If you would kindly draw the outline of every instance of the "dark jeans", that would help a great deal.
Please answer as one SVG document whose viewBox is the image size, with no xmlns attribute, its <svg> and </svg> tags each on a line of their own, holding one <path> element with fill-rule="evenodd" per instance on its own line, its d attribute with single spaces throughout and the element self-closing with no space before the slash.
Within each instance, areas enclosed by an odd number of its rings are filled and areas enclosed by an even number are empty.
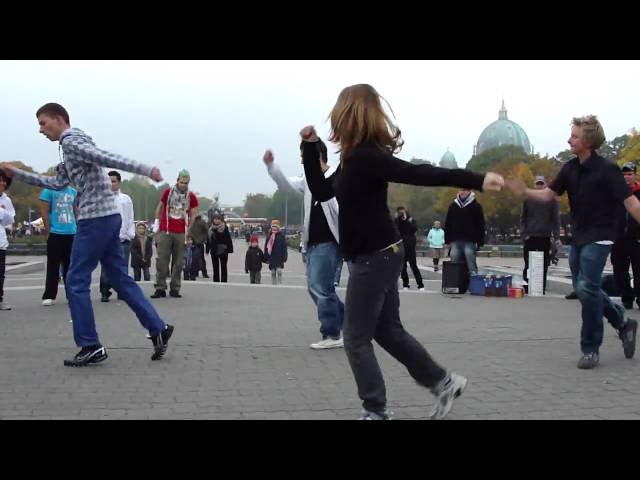
<svg viewBox="0 0 640 480">
<path fill-rule="evenodd" d="M 150 272 L 149 267 L 145 266 L 141 267 L 132 267 L 134 272 L 134 280 L 137 282 L 141 280 L 141 274 L 145 275 L 144 276 L 144 280 L 146 281 L 150 281 Z"/>
<path fill-rule="evenodd" d="M 204 260 L 204 244 L 195 245 L 195 243 L 192 247 L 191 258 L 191 266 L 190 273 L 191 279 L 195 280 L 197 277 L 199 272 L 201 271 L 206 275 L 206 264 Z"/>
<path fill-rule="evenodd" d="M 578 247 L 572 245 L 569 258 L 569 262 L 572 275 L 573 285 L 582 306 L 581 349 L 583 353 L 599 352 L 599 348 L 603 340 L 603 315 L 617 331 L 624 325 L 624 310 L 622 306 L 613 303 L 601 287 L 603 271 L 611 246 L 594 243 Z"/>
<path fill-rule="evenodd" d="M 4 290 L 3 291 L 5 277 L 6 263 L 6 250 L 4 249 L 0 249 L 0 303 L 2 303 Z"/>
<path fill-rule="evenodd" d="M 47 257 L 46 274 L 45 289 L 42 300 L 48 299 L 55 300 L 57 296 L 60 274 L 62 270 L 63 282 L 66 282 L 66 275 L 69 269 L 72 248 L 75 235 L 70 235 L 50 233 L 47 239 Z M 62 269 L 59 268 L 62 264 Z"/>
<path fill-rule="evenodd" d="M 255 271 L 251 271 L 249 272 L 250 276 L 250 284 L 260 284 L 261 282 L 261 273 L 260 269 Z"/>
<path fill-rule="evenodd" d="M 218 282 L 227 283 L 227 268 L 228 254 L 218 255 L 211 253 L 211 255 L 213 266 L 213 282 Z"/>
<path fill-rule="evenodd" d="M 403 240 L 405 251 L 405 257 L 403 262 L 401 276 L 404 287 L 409 287 L 409 279 L 407 269 L 407 261 L 410 266 L 417 284 L 417 288 L 424 288 L 423 280 L 416 261 L 416 246 L 415 239 Z"/>
<path fill-rule="evenodd" d="M 634 299 L 640 300 L 640 244 L 637 240 L 631 239 L 622 239 L 614 243 L 611 250 L 611 262 L 613 266 L 613 271 L 618 289 L 621 293 L 621 298 L 624 303 L 628 302 L 632 303 Z M 629 270 L 630 264 L 633 272 L 634 285 L 632 290 L 630 281 Z"/>
<path fill-rule="evenodd" d="M 345 350 L 358 387 L 358 393 L 366 410 L 377 412 L 384 411 L 386 404 L 386 392 L 384 380 L 373 349 L 372 338 L 392 356 L 406 367 L 412 378 L 419 384 L 427 388 L 433 388 L 446 377 L 446 372 L 430 356 L 422 345 L 406 331 L 400 321 L 399 310 L 398 278 L 404 262 L 404 249 L 401 244 L 396 254 L 391 249 L 357 257 L 353 262 L 346 293 L 344 328 L 343 333 Z"/>
<path fill-rule="evenodd" d="M 306 274 L 308 291 L 317 308 L 318 318 L 320 322 L 320 332 L 323 339 L 330 338 L 336 339 L 340 338 L 344 316 L 344 305 L 336 293 L 334 285 L 338 255 L 338 245 L 334 242 L 325 242 L 309 246 L 306 253 Z"/>
<path fill-rule="evenodd" d="M 102 296 L 109 297 L 111 296 L 111 289 L 112 287 L 108 280 L 108 277 L 104 266 L 102 266 L 99 287 Z M 120 241 L 122 255 L 127 269 L 127 276 L 128 274 L 128 270 L 130 254 L 130 248 L 131 242 L 127 240 L 127 241 Z M 120 299 L 120 296 L 117 297 Z"/>
<path fill-rule="evenodd" d="M 543 293 L 546 293 L 546 288 L 548 267 L 550 263 L 550 237 L 531 237 L 525 240 L 523 251 L 525 265 L 523 271 L 523 278 L 525 282 L 528 282 L 529 254 L 530 251 L 540 251 L 544 253 Z"/>
</svg>

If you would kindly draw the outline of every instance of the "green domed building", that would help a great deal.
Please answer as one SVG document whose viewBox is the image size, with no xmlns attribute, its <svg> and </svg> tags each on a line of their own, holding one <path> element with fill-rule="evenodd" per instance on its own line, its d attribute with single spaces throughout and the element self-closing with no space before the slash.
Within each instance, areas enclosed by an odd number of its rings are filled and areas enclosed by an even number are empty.
<svg viewBox="0 0 640 480">
<path fill-rule="evenodd" d="M 458 165 L 454 155 L 450 152 L 448 148 L 447 147 L 447 152 L 442 156 L 440 161 L 439 164 L 440 167 L 451 169 L 457 169 Z"/>
<path fill-rule="evenodd" d="M 502 106 L 499 112 L 499 119 L 493 122 L 482 131 L 477 143 L 474 147 L 474 155 L 477 155 L 487 150 L 504 145 L 512 145 L 519 146 L 528 154 L 533 154 L 533 150 L 526 132 L 515 122 L 508 119 L 506 110 L 503 99 Z"/>
</svg>

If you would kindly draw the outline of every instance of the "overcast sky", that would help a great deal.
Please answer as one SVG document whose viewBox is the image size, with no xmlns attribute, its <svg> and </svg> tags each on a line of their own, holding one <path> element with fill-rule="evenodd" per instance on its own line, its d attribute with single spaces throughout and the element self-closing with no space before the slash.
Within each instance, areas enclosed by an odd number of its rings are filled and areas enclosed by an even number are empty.
<svg viewBox="0 0 640 480">
<path fill-rule="evenodd" d="M 261 160 L 265 148 L 271 148 L 287 176 L 301 174 L 298 132 L 303 126 L 314 123 L 325 141 L 329 133 L 328 115 L 342 87 L 358 83 L 370 83 L 390 102 L 405 142 L 400 158 L 418 157 L 438 162 L 448 146 L 461 166 L 465 165 L 482 130 L 496 119 L 503 95 L 509 118 L 524 128 L 536 152 L 553 155 L 565 149 L 572 117 L 592 113 L 599 116 L 608 139 L 627 133 L 633 127 L 640 128 L 640 61 L 473 61 L 0 61 L 0 88 L 2 99 L 0 161 L 20 160 L 41 172 L 58 162 L 57 146 L 39 134 L 34 112 L 45 102 L 59 102 L 70 112 L 72 126 L 80 128 L 93 137 L 99 147 L 160 168 L 171 184 L 179 170 L 186 167 L 191 173 L 193 190 L 210 197 L 218 191 L 224 205 L 241 205 L 247 192 L 272 194 L 276 189 Z M 330 163 L 337 160 L 330 145 Z"/>
</svg>

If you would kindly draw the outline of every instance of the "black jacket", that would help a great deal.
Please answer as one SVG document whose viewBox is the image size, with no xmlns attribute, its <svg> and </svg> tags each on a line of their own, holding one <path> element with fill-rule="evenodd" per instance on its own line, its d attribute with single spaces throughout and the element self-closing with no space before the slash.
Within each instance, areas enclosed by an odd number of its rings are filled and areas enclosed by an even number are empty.
<svg viewBox="0 0 640 480">
<path fill-rule="evenodd" d="M 218 245 L 225 245 L 226 249 L 225 254 L 229 254 L 233 253 L 233 243 L 227 226 L 226 225 L 224 231 L 221 233 L 212 227 L 209 228 L 207 244 L 206 249 L 206 253 L 211 252 L 212 255 L 218 255 Z"/>
<path fill-rule="evenodd" d="M 416 221 L 407 213 L 407 219 L 405 220 L 400 217 L 401 216 L 396 217 L 395 222 L 399 232 L 405 244 L 415 245 L 416 241 L 416 236 L 417 228 Z"/>
<path fill-rule="evenodd" d="M 480 204 L 475 200 L 462 209 L 455 201 L 450 205 L 446 218 L 444 230 L 445 230 L 445 243 L 450 244 L 455 241 L 466 241 L 476 243 L 478 247 L 484 245 L 485 239 L 485 223 L 483 210 Z"/>
<path fill-rule="evenodd" d="M 263 261 L 269 265 L 269 269 L 272 270 L 276 268 L 283 268 L 288 258 L 288 250 L 284 234 L 281 232 L 277 232 L 271 255 L 268 253 L 267 246 L 269 239 L 273 234 L 270 230 L 265 241 L 264 252 L 264 257 Z"/>
<path fill-rule="evenodd" d="M 264 257 L 263 251 L 258 247 L 249 247 L 246 253 L 245 262 L 245 273 L 253 272 L 262 270 L 262 265 Z"/>
<path fill-rule="evenodd" d="M 150 267 L 153 253 L 153 241 L 151 237 L 146 237 L 144 241 L 144 255 L 142 251 L 142 246 L 140 242 L 140 239 L 137 235 L 132 241 L 130 245 L 131 261 L 131 266 L 136 268 L 145 267 Z"/>
<path fill-rule="evenodd" d="M 617 223 L 618 229 L 618 234 L 617 238 L 621 240 L 640 240 L 640 226 L 627 211 L 623 204 L 620 204 L 618 208 L 618 219 Z M 640 184 L 634 183 L 632 190 L 633 194 L 640 200 Z"/>
</svg>

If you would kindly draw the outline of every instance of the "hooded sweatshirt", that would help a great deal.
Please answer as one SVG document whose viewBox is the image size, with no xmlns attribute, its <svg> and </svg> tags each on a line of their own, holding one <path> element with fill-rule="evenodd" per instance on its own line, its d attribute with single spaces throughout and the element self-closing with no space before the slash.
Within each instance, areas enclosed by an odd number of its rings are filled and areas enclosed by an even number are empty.
<svg viewBox="0 0 640 480">
<path fill-rule="evenodd" d="M 456 241 L 465 241 L 475 243 L 479 246 L 484 245 L 485 237 L 485 223 L 483 211 L 481 205 L 476 201 L 474 192 L 472 192 L 463 200 L 458 193 L 455 200 L 449 207 L 445 223 L 445 243 L 449 244 Z"/>
<path fill-rule="evenodd" d="M 51 177 L 22 171 L 16 168 L 12 169 L 16 178 L 26 183 L 45 188 L 60 190 L 69 185 L 73 186 L 78 192 L 79 205 L 78 220 L 104 217 L 119 213 L 116 196 L 111 189 L 111 183 L 105 167 L 134 173 L 150 177 L 152 167 L 97 148 L 92 138 L 81 130 L 76 128 L 71 128 L 63 132 L 59 141 L 59 148 L 62 153 L 62 162 L 56 166 L 56 177 Z"/>
</svg>

